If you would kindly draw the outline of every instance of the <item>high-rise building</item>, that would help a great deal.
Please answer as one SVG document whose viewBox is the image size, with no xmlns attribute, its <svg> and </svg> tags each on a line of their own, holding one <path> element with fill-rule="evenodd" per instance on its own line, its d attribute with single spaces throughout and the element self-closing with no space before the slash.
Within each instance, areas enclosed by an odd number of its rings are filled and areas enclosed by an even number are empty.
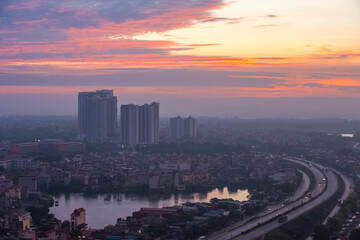
<svg viewBox="0 0 360 240">
<path fill-rule="evenodd" d="M 175 118 L 170 118 L 170 137 L 174 139 L 178 139 L 183 137 L 183 119 L 179 116 Z"/>
<path fill-rule="evenodd" d="M 121 142 L 126 145 L 147 144 L 157 143 L 159 140 L 159 103 L 154 102 L 151 104 L 146 104 L 141 106 L 130 104 L 121 106 Z"/>
<path fill-rule="evenodd" d="M 121 142 L 128 145 L 134 145 L 138 143 L 139 141 L 139 110 L 138 106 L 131 104 L 127 105 L 121 105 L 121 111 L 120 115 L 121 115 L 120 121 L 121 131 Z"/>
<path fill-rule="evenodd" d="M 78 139 L 85 139 L 91 141 L 95 141 L 114 137 L 116 136 L 117 120 L 117 97 L 113 95 L 113 90 L 99 90 L 95 92 L 79 92 L 78 97 Z"/>
<path fill-rule="evenodd" d="M 197 120 L 194 118 L 190 116 L 189 117 L 184 119 L 184 127 L 183 132 L 184 130 L 184 136 L 187 137 L 196 137 L 197 135 Z"/>
<path fill-rule="evenodd" d="M 196 119 L 190 116 L 187 118 L 181 118 L 179 115 L 178 117 L 170 119 L 170 137 L 174 139 L 178 139 L 186 137 L 188 137 L 192 138 L 197 136 L 197 124 Z"/>
</svg>

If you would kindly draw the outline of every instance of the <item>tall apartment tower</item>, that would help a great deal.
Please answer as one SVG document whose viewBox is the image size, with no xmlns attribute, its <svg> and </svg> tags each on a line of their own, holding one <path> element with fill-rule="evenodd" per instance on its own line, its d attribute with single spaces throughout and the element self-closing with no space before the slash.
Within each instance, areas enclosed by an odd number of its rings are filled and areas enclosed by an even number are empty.
<svg viewBox="0 0 360 240">
<path fill-rule="evenodd" d="M 151 144 L 159 142 L 159 103 L 153 103 L 140 106 L 131 104 L 129 105 L 121 105 L 121 142 L 126 145 L 147 144 Z"/>
<path fill-rule="evenodd" d="M 170 137 L 174 139 L 179 139 L 184 137 L 188 137 L 192 138 L 197 136 L 197 124 L 196 119 L 190 116 L 187 118 L 181 118 L 179 115 L 178 117 L 170 119 Z"/>
<path fill-rule="evenodd" d="M 128 145 L 134 145 L 138 143 L 139 141 L 139 110 L 138 106 L 131 104 L 127 105 L 121 105 L 121 111 L 120 115 L 121 115 L 120 121 L 121 129 L 121 142 Z"/>
<path fill-rule="evenodd" d="M 179 116 L 175 118 L 170 118 L 170 137 L 174 139 L 178 139 L 183 137 L 183 119 Z"/>
<path fill-rule="evenodd" d="M 80 139 L 92 141 L 96 141 L 117 136 L 116 135 L 117 121 L 117 97 L 113 95 L 113 90 L 98 90 L 94 92 L 79 92 L 78 97 L 78 139 Z"/>
</svg>

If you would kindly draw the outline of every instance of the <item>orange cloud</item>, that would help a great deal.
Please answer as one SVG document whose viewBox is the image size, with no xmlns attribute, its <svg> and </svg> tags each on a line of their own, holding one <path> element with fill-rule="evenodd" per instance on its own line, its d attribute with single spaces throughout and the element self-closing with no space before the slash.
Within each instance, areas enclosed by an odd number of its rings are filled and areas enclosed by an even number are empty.
<svg viewBox="0 0 360 240">
<path fill-rule="evenodd" d="M 0 88 L 0 94 L 76 94 L 82 91 L 92 91 L 103 88 L 108 88 L 113 89 L 116 94 L 136 94 L 159 95 L 176 95 L 198 97 L 225 98 L 254 97 L 276 98 L 281 97 L 311 97 L 315 96 L 322 97 L 339 97 L 345 95 L 342 91 L 335 88 L 327 88 L 303 86 L 299 85 L 295 86 L 276 86 L 273 88 L 249 88 L 229 86 L 230 87 L 218 86 L 137 86 L 126 87 L 112 86 L 11 86 L 7 85 Z M 354 96 L 360 97 L 360 91 L 353 91 L 347 93 L 347 97 Z"/>
<path fill-rule="evenodd" d="M 360 86 L 360 81 L 358 81 L 351 79 L 329 79 L 331 80 L 326 80 L 317 82 L 317 83 L 325 85 L 338 86 Z"/>
<path fill-rule="evenodd" d="M 161 32 L 193 26 L 203 19 L 224 20 L 214 19 L 210 11 L 223 7 L 224 3 L 214 2 L 214 3 L 192 8 L 176 8 L 145 19 L 130 19 L 120 23 L 116 23 L 109 20 L 99 19 L 99 25 L 95 27 L 60 29 L 53 29 L 66 34 L 67 38 L 56 39 L 49 42 L 23 40 L 19 37 L 3 39 L 0 49 L 0 56 L 8 56 L 0 59 L 0 71 L 4 74 L 31 74 L 90 75 L 108 74 L 113 70 L 120 69 L 191 69 L 211 71 L 233 71 L 227 76 L 233 78 L 240 77 L 235 72 L 240 70 L 255 71 L 262 69 L 275 72 L 284 71 L 290 76 L 284 77 L 275 77 L 288 81 L 288 86 L 275 86 L 271 88 L 211 87 L 206 86 L 206 78 L 202 87 L 120 87 L 106 86 L 118 92 L 140 93 L 147 94 L 164 94 L 225 97 L 240 97 L 244 96 L 259 97 L 300 96 L 323 96 L 356 95 L 357 93 L 348 89 L 346 92 L 338 87 L 360 86 L 359 82 L 352 78 L 316 79 L 310 79 L 303 71 L 315 72 L 321 67 L 332 67 L 347 66 L 354 63 L 358 63 L 360 55 L 358 50 L 354 49 L 346 51 L 338 52 L 323 49 L 319 54 L 307 54 L 289 57 L 260 57 L 246 58 L 226 56 L 201 56 L 181 55 L 174 52 L 179 49 L 188 47 L 195 48 L 209 47 L 219 45 L 214 43 L 183 44 L 175 41 L 155 40 L 134 40 L 134 36 L 152 32 Z M 43 93 L 74 94 L 79 91 L 99 89 L 99 86 L 57 87 L 35 86 L 1 86 L 0 94 L 21 93 Z M 41 25 L 53 20 L 46 18 L 32 21 L 15 21 L 14 24 L 27 27 Z M 24 4 L 20 6 L 10 5 L 7 10 L 14 10 L 24 8 L 35 9 L 42 1 L 37 1 L 30 4 Z M 0 32 L 15 34 L 21 30 L 7 29 Z M 266 15 L 267 19 L 277 17 L 276 15 Z M 149 14 L 153 10 L 146 10 L 143 14 Z M 260 78 L 264 76 L 252 76 L 252 78 Z M 270 24 L 258 27 L 275 26 Z M 57 9 L 61 12 L 67 9 Z M 308 85 L 311 83 L 320 85 Z"/>
</svg>

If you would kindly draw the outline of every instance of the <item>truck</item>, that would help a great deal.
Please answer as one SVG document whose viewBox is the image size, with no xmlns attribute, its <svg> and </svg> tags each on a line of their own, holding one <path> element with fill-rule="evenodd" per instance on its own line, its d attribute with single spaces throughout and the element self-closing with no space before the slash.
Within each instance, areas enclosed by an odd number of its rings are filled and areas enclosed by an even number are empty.
<svg viewBox="0 0 360 240">
<path fill-rule="evenodd" d="M 287 221 L 287 215 L 281 214 L 282 215 L 278 215 L 278 223 L 282 223 L 286 221 Z"/>
</svg>

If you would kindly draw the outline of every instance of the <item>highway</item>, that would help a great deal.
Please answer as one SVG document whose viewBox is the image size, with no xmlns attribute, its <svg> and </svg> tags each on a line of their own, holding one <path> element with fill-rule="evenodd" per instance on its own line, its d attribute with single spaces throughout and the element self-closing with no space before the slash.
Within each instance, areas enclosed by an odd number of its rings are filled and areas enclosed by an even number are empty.
<svg viewBox="0 0 360 240">
<path fill-rule="evenodd" d="M 334 186 L 334 188 L 332 187 L 327 188 L 327 190 L 317 198 L 299 208 L 287 213 L 288 220 L 291 220 L 301 215 L 315 207 L 319 205 L 323 202 L 327 200 L 331 195 L 335 193 L 338 186 L 337 179 L 334 173 L 330 172 L 331 173 L 327 173 L 328 181 L 329 186 Z M 262 226 L 258 228 L 254 231 L 252 231 L 247 234 L 232 238 L 233 239 L 253 239 L 267 233 L 268 232 L 275 229 L 281 225 L 275 220 Z"/>
<path fill-rule="evenodd" d="M 303 174 L 303 178 L 298 188 L 294 193 L 294 194 L 289 197 L 290 202 L 297 200 L 307 192 L 309 191 L 310 183 L 310 177 L 300 170 L 298 171 Z M 212 233 L 207 236 L 207 239 L 219 239 L 219 237 L 230 229 L 234 229 L 243 225 L 250 220 L 247 218 L 245 219 L 237 222 L 233 224 L 227 228 L 222 229 Z M 276 211 L 284 207 L 282 203 L 275 205 L 268 205 L 268 207 L 262 212 L 261 212 L 254 216 L 258 219 L 261 219 L 267 215 L 274 211 Z"/>
<path fill-rule="evenodd" d="M 345 176 L 340 173 L 340 172 L 333 169 L 331 170 L 338 174 L 339 174 L 343 180 L 345 184 L 345 190 L 341 198 L 342 201 L 348 198 L 348 197 L 353 190 L 350 186 L 353 186 L 353 184 L 352 180 Z M 328 218 L 333 217 L 339 210 L 340 208 L 341 207 L 336 205 L 334 208 L 326 218 L 323 222 L 324 226 L 327 222 Z M 310 236 L 305 239 L 307 240 L 312 240 L 312 237 Z"/>
<path fill-rule="evenodd" d="M 323 172 L 314 166 L 309 168 L 313 173 L 316 179 L 316 185 L 312 191 L 313 199 L 302 198 L 281 209 L 277 209 L 265 215 L 258 219 L 253 220 L 240 226 L 234 227 L 230 227 L 226 229 L 227 231 L 212 237 L 212 236 L 207 237 L 207 239 L 253 239 L 262 235 L 280 226 L 276 219 L 277 214 L 281 214 L 287 212 L 286 214 L 289 220 L 293 219 L 301 215 L 324 202 L 332 195 L 335 193 L 338 187 L 338 182 L 335 174 L 331 171 Z M 308 167 L 310 166 L 306 163 L 304 163 L 302 159 L 290 158 L 283 158 L 286 160 L 301 164 Z M 325 185 L 318 187 L 318 183 L 321 183 L 326 174 L 328 186 L 325 191 Z M 317 164 L 313 164 L 320 167 L 320 169 L 324 167 Z M 243 233 L 248 230 L 250 232 Z M 297 209 L 293 209 L 297 207 Z M 319 196 L 316 198 L 314 197 Z M 255 229 L 253 228 L 258 227 Z"/>
<path fill-rule="evenodd" d="M 343 175 L 339 172 L 335 170 L 332 170 L 341 176 L 345 184 L 345 191 L 342 196 L 341 199 L 343 201 L 348 198 L 348 197 L 353 190 L 354 189 L 350 186 L 353 186 L 353 184 L 352 180 L 347 177 Z M 341 206 L 335 206 L 335 207 L 327 217 L 324 221 L 323 224 L 327 224 L 326 223 L 328 219 L 328 218 L 332 217 L 339 211 L 340 207 Z"/>
<path fill-rule="evenodd" d="M 289 197 L 290 202 L 297 200 L 308 191 L 309 191 L 310 183 L 310 179 L 308 175 L 306 175 L 306 173 L 300 170 L 297 170 L 302 174 L 303 177 L 302 181 L 299 186 L 298 188 L 293 195 Z M 282 204 L 278 206 L 282 207 Z"/>
</svg>

